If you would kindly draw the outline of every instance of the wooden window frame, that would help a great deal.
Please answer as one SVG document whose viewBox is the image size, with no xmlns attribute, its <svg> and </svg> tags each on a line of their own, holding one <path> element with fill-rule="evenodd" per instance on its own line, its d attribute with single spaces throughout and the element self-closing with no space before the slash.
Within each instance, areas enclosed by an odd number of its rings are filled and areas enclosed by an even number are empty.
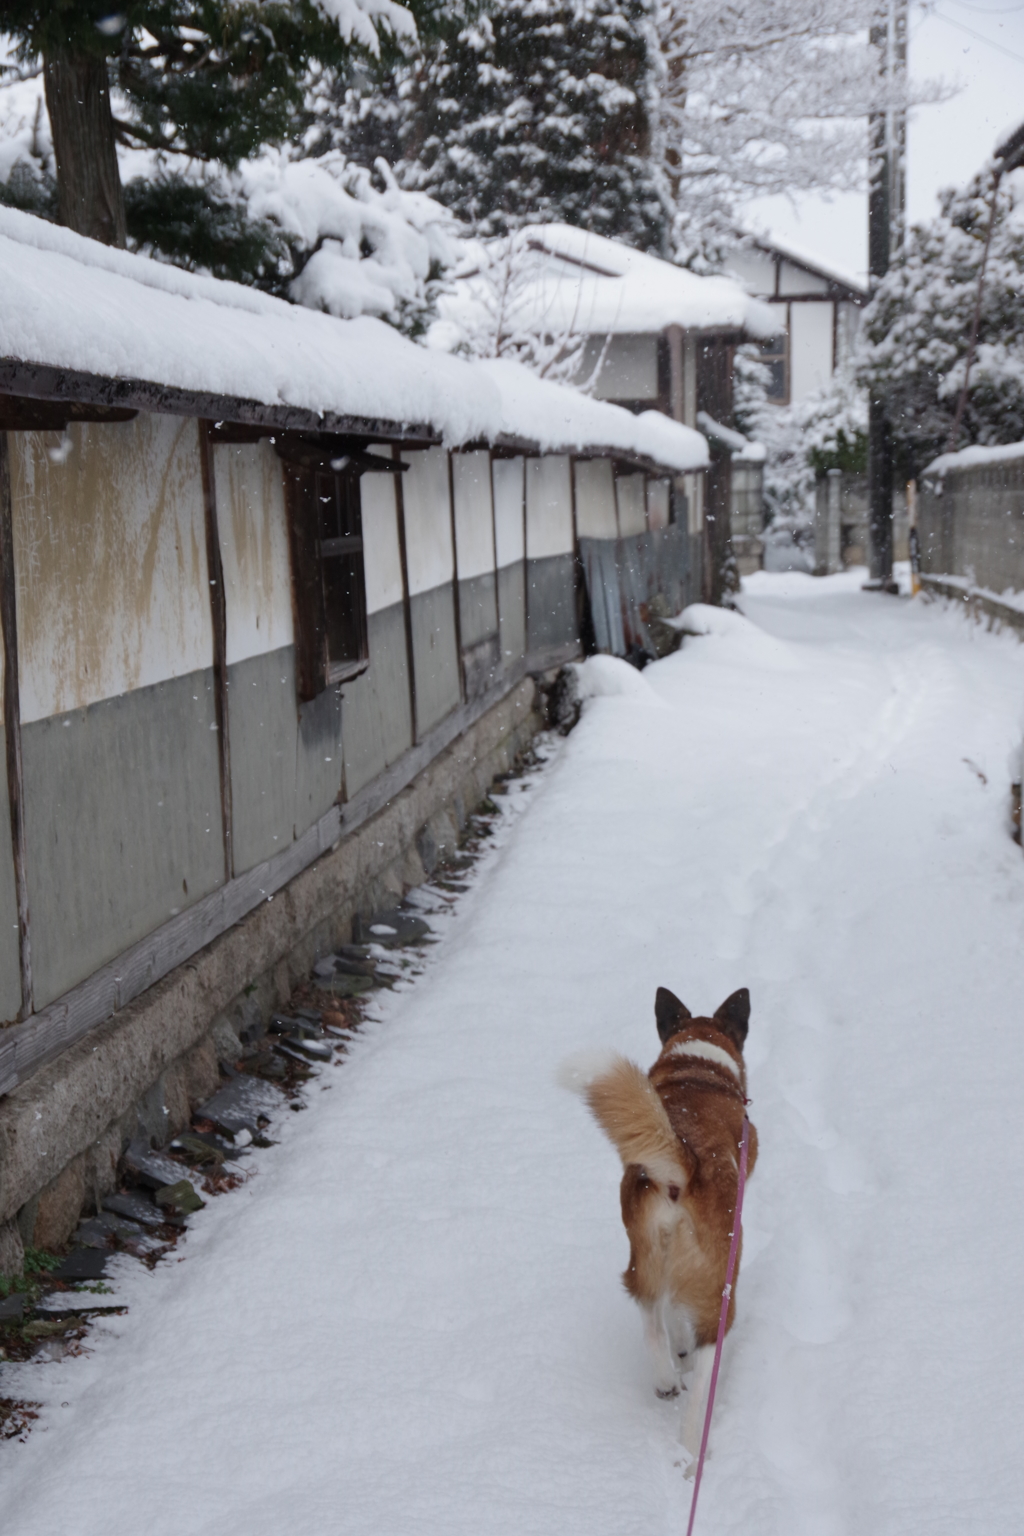
<svg viewBox="0 0 1024 1536">
<path fill-rule="evenodd" d="M 283 464 L 291 565 L 297 689 L 299 700 L 307 703 L 328 689 L 339 686 L 362 674 L 369 666 L 368 632 L 360 481 L 367 471 L 397 472 L 406 467 L 397 461 L 366 453 L 363 445 L 325 444 L 280 435 L 274 444 Z M 354 600 L 354 611 L 346 615 L 356 639 L 350 654 L 340 657 L 330 655 L 331 615 L 328 611 L 328 561 L 354 560 L 349 584 Z M 325 476 L 334 482 L 334 494 L 347 502 L 353 532 L 323 539 L 320 519 L 318 484 Z"/>
</svg>

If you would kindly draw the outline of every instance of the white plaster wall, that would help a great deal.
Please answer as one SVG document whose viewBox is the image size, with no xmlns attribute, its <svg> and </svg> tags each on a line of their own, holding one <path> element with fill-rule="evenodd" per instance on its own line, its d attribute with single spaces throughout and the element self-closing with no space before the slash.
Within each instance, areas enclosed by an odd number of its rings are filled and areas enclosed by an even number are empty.
<svg viewBox="0 0 1024 1536">
<path fill-rule="evenodd" d="M 779 282 L 779 294 L 785 296 L 801 294 L 828 293 L 828 284 L 826 279 L 811 273 L 783 259 L 780 265 Z"/>
<path fill-rule="evenodd" d="M 831 380 L 833 369 L 833 305 L 831 301 L 790 304 L 789 344 L 790 348 L 790 401 L 794 402 L 817 390 L 824 388 Z"/>
<path fill-rule="evenodd" d="M 666 479 L 651 479 L 647 483 L 647 517 L 648 527 L 653 530 L 665 528 L 669 525 L 670 507 L 670 482 Z"/>
<path fill-rule="evenodd" d="M 453 555 L 447 451 L 440 446 L 423 451 L 403 452 L 403 461 L 411 466 L 403 475 L 403 490 L 406 543 L 410 597 L 428 591 L 453 580 Z"/>
<path fill-rule="evenodd" d="M 618 535 L 618 528 L 613 464 L 610 459 L 578 460 L 574 466 L 576 493 L 577 532 L 579 537 L 606 538 L 615 539 Z"/>
<path fill-rule="evenodd" d="M 692 535 L 699 533 L 703 526 L 704 475 L 696 473 L 682 476 L 684 488 L 687 498 L 687 532 Z"/>
<path fill-rule="evenodd" d="M 27 723 L 212 666 L 212 632 L 197 421 L 179 417 L 141 414 L 132 423 L 72 424 L 66 432 L 10 433 L 13 529 L 17 594 L 21 717 Z"/>
<path fill-rule="evenodd" d="M 765 296 L 774 294 L 775 284 L 775 260 L 766 253 L 756 249 L 733 252 L 729 257 L 726 269 L 727 275 L 736 277 L 755 295 Z"/>
<path fill-rule="evenodd" d="M 495 571 L 495 550 L 490 463 L 490 453 L 484 450 L 454 454 L 452 460 L 456 540 L 457 568 L 460 581 Z"/>
<path fill-rule="evenodd" d="M 269 441 L 252 444 L 219 444 L 214 446 L 214 478 L 218 527 L 226 593 L 227 634 L 226 651 L 228 665 L 293 644 L 293 619 L 290 565 L 282 464 Z"/>
<path fill-rule="evenodd" d="M 862 311 L 859 306 L 849 302 L 839 302 L 837 306 L 836 325 L 836 348 L 835 367 L 838 368 L 848 361 L 854 349 L 860 328 Z"/>
<path fill-rule="evenodd" d="M 365 584 L 368 615 L 383 610 L 403 601 L 403 583 L 397 513 L 396 474 L 373 471 L 362 475 L 360 479 Z M 391 457 L 390 447 L 375 447 L 369 450 L 379 457 Z"/>
<path fill-rule="evenodd" d="M 528 458 L 526 462 L 526 553 L 528 559 L 544 558 L 573 551 L 572 494 L 570 476 L 571 470 L 568 456 L 553 456 L 539 458 Z"/>
<path fill-rule="evenodd" d="M 646 531 L 645 477 L 643 473 L 616 476 L 615 484 L 620 536 L 629 537 Z"/>
<path fill-rule="evenodd" d="M 492 463 L 492 476 L 494 508 L 496 565 L 500 569 L 522 560 L 525 554 L 524 505 L 525 486 L 524 475 L 524 458 L 517 457 L 508 459 L 494 459 Z"/>
</svg>

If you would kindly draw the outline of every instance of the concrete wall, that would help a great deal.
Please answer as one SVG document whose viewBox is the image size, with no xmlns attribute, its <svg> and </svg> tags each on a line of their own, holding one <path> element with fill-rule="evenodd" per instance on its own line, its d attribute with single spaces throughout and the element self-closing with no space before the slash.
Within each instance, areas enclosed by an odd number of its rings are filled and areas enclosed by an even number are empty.
<svg viewBox="0 0 1024 1536">
<path fill-rule="evenodd" d="M 851 475 L 844 472 L 830 472 L 818 480 L 816 487 L 815 518 L 815 574 L 828 574 L 842 568 L 869 564 L 870 552 L 870 501 L 867 475 Z M 909 558 L 909 530 L 906 491 L 898 486 L 893 495 L 893 559 L 903 562 Z"/>
<path fill-rule="evenodd" d="M 1024 592 L 1024 460 L 1010 460 L 952 471 L 940 479 L 923 481 L 919 496 L 919 528 L 923 573 L 935 576 L 953 576 L 998 595 Z"/>
</svg>

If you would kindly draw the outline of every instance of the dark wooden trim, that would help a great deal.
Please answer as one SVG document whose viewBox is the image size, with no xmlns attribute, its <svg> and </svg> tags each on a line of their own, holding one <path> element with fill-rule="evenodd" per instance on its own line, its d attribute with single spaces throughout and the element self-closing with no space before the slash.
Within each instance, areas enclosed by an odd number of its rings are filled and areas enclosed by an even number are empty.
<svg viewBox="0 0 1024 1536">
<path fill-rule="evenodd" d="M 71 402 L 56 402 L 0 393 L 0 430 L 17 431 L 64 431 L 70 421 L 111 422 L 125 422 L 133 420 L 138 413 L 134 410 L 111 407 L 83 405 Z"/>
<path fill-rule="evenodd" d="M 411 599 L 408 566 L 404 498 L 404 484 L 399 475 L 395 480 L 396 513 L 403 594 L 402 603 L 410 697 L 412 738 L 414 743 L 418 741 L 419 731 L 415 671 L 415 658 L 411 614 Z M 392 447 L 393 456 L 397 458 L 398 450 Z"/>
<path fill-rule="evenodd" d="M 460 690 L 460 701 L 465 702 L 467 695 L 465 668 L 462 645 L 461 600 L 458 567 L 458 547 L 456 517 L 453 453 L 448 450 L 447 455 L 449 498 L 449 509 L 452 552 L 452 584 L 454 600 L 454 621 L 458 671 Z"/>
<path fill-rule="evenodd" d="M 18 919 L 21 1002 L 20 1017 L 25 1017 L 33 1011 L 33 989 L 24 813 L 24 787 L 21 746 L 18 653 L 16 607 L 16 582 L 13 547 L 12 496 L 7 433 L 0 431 L 0 631 L 3 643 L 3 705 L 9 809 Z"/>
<path fill-rule="evenodd" d="M 495 603 L 500 663 L 503 675 L 505 668 L 501 637 L 501 608 L 499 570 L 497 555 L 497 528 L 493 473 L 494 453 L 489 451 L 488 471 L 489 475 L 489 490 L 490 494 Z"/>
<path fill-rule="evenodd" d="M 219 766 L 225 880 L 231 880 L 234 874 L 232 796 L 230 753 L 230 715 L 228 690 L 226 597 L 217 513 L 214 460 L 209 421 L 202 419 L 198 422 L 210 603 L 213 637 L 213 671 Z"/>
<path fill-rule="evenodd" d="M 428 424 L 387 421 L 383 419 L 341 416 L 337 414 L 212 394 L 130 378 L 112 379 L 93 374 L 10 358 L 0 358 L 0 391 L 36 399 L 127 410 L 157 412 L 209 419 L 219 431 L 225 423 L 307 432 L 347 435 L 368 440 L 437 443 L 441 436 Z"/>
<path fill-rule="evenodd" d="M 238 876 L 150 934 L 60 998 L 24 1021 L 0 1032 L 0 1098 L 204 948 L 335 847 L 343 835 L 355 830 L 394 798 L 448 746 L 513 691 L 527 670 L 521 663 L 512 675 L 471 703 L 457 708 L 388 770 L 362 789 L 343 809 L 333 805 L 303 835 L 271 859 Z"/>
</svg>

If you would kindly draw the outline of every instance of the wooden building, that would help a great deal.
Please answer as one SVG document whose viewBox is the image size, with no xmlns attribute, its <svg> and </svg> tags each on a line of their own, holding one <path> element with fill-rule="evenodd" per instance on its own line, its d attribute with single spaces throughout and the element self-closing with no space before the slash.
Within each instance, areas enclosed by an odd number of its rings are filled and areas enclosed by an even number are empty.
<svg viewBox="0 0 1024 1536">
<path fill-rule="evenodd" d="M 594 396 L 638 414 L 656 411 L 695 429 L 701 413 L 730 432 L 733 415 L 733 353 L 738 342 L 751 339 L 768 342 L 775 334 L 777 314 L 730 277 L 704 276 L 593 233 L 569 225 L 535 225 L 519 231 L 505 303 L 509 331 L 545 335 L 568 346 L 584 337 L 576 379 L 587 384 Z M 721 436 L 712 437 L 709 473 L 689 486 L 678 516 L 687 520 L 697 587 L 710 602 L 720 600 L 721 574 L 729 552 L 732 494 L 732 451 Z M 487 308 L 486 282 L 470 263 L 443 311 L 453 323 L 472 324 L 474 309 Z"/>
<path fill-rule="evenodd" d="M 250 992 L 273 1007 L 285 982 L 341 938 L 359 907 L 429 865 L 420 836 L 432 817 L 458 820 L 536 720 L 532 677 L 582 653 L 579 543 L 630 528 L 659 539 L 681 476 L 699 477 L 707 456 L 703 437 L 662 419 L 651 422 L 536 379 L 510 363 L 470 364 L 426 352 L 375 320 L 340 321 L 98 245 L 12 210 L 0 211 L 0 603 L 5 748 L 0 825 L 0 1204 L 0 1273 L 4 1231 L 42 1188 L 86 1160 L 146 1095 L 210 1062 L 209 1030 Z"/>
</svg>

